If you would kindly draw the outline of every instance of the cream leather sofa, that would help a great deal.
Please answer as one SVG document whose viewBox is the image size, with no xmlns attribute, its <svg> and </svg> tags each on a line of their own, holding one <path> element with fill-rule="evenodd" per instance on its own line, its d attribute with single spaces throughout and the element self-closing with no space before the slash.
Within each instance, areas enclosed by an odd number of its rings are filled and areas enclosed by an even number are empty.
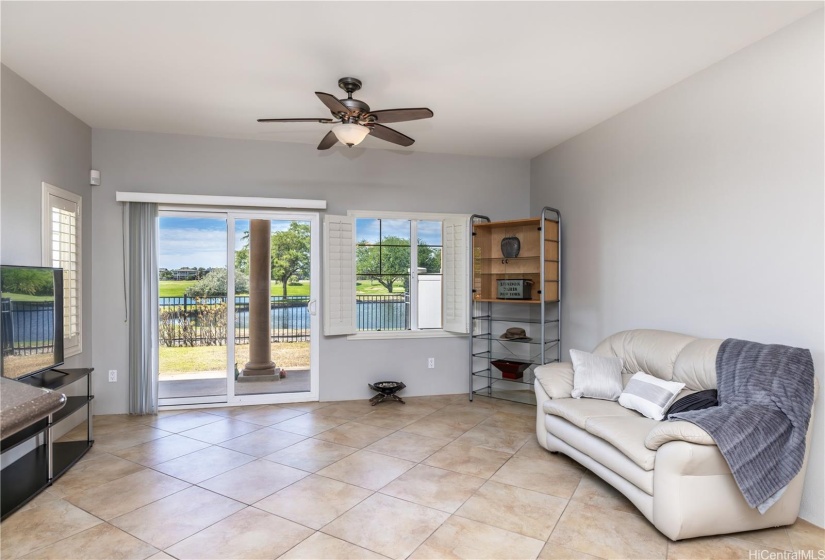
<svg viewBox="0 0 825 560">
<path fill-rule="evenodd" d="M 763 515 L 748 506 L 736 484 L 726 462 L 708 434 L 693 424 L 683 421 L 654 421 L 611 401 L 569 398 L 573 384 L 572 363 L 554 363 L 536 368 L 537 421 L 536 426 L 538 441 L 545 449 L 569 456 L 624 494 L 656 528 L 672 540 L 745 531 L 792 524 L 797 520 L 808 457 L 807 451 L 802 469 L 779 500 Z M 612 335 L 596 347 L 595 354 L 621 357 L 624 362 L 623 373 L 625 385 L 633 373 L 640 371 L 665 379 L 686 383 L 685 393 L 716 388 L 715 359 L 722 340 L 700 339 L 671 332 L 648 330 L 631 330 Z M 810 447 L 811 427 L 806 438 Z"/>
</svg>

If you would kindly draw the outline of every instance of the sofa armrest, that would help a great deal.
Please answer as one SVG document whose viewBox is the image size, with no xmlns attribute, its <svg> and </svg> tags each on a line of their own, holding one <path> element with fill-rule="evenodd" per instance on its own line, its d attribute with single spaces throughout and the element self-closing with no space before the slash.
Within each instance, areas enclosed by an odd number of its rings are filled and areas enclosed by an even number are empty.
<svg viewBox="0 0 825 560">
<path fill-rule="evenodd" d="M 566 398 L 570 398 L 573 387 L 573 367 L 571 362 L 557 362 L 536 367 L 534 371 L 536 379 L 547 394 L 551 399 Z"/>
<path fill-rule="evenodd" d="M 754 530 L 791 524 L 795 522 L 799 513 L 808 458 L 807 452 L 800 470 L 789 484 L 781 498 L 764 514 L 748 506 L 724 458 L 716 446 L 698 445 L 682 441 L 673 441 L 661 446 L 656 453 L 653 487 L 653 523 L 659 531 L 673 540 Z M 807 436 L 809 442 L 813 431 L 809 429 Z"/>
<path fill-rule="evenodd" d="M 654 495 L 656 491 L 655 480 L 657 476 L 716 476 L 720 475 L 731 476 L 731 472 L 727 463 L 719 450 L 717 446 L 700 445 L 682 441 L 672 441 L 662 445 L 657 451 L 654 472 Z M 657 472 L 661 468 L 661 472 Z"/>
<path fill-rule="evenodd" d="M 690 443 L 701 445 L 715 445 L 714 441 L 708 433 L 698 426 L 690 422 L 684 421 L 665 421 L 658 424 L 648 433 L 645 439 L 645 446 L 649 449 L 655 451 L 664 444 L 673 441 L 684 441 Z"/>
</svg>

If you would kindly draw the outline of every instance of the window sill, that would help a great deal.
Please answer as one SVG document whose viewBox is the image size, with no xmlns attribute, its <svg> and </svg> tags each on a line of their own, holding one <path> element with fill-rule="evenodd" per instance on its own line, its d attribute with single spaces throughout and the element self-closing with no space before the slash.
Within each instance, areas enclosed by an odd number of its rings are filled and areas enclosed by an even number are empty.
<svg viewBox="0 0 825 560">
<path fill-rule="evenodd" d="M 420 330 L 418 331 L 366 331 L 347 336 L 347 340 L 369 340 L 392 339 L 406 339 L 429 338 L 464 338 L 468 336 L 467 334 L 454 333 L 441 330 Z"/>
</svg>

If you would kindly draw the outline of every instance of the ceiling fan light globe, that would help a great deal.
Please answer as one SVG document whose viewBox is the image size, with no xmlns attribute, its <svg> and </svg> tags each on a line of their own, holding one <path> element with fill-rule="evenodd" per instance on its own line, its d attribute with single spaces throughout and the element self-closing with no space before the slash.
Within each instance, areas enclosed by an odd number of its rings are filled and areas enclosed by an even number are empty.
<svg viewBox="0 0 825 560">
<path fill-rule="evenodd" d="M 367 127 L 357 124 L 349 123 L 332 126 L 332 131 L 341 143 L 345 144 L 350 147 L 359 144 L 369 134 L 369 130 Z"/>
</svg>

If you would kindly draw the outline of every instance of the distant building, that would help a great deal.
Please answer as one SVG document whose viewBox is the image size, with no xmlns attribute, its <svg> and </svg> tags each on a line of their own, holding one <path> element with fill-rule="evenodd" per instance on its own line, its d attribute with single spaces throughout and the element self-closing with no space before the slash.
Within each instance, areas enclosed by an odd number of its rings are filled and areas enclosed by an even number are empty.
<svg viewBox="0 0 825 560">
<path fill-rule="evenodd" d="M 183 267 L 179 269 L 173 269 L 159 268 L 159 275 L 161 279 L 176 280 L 198 280 L 202 278 L 207 274 L 212 271 L 212 268 L 205 269 L 203 268 L 199 269 L 197 268 Z"/>
</svg>

